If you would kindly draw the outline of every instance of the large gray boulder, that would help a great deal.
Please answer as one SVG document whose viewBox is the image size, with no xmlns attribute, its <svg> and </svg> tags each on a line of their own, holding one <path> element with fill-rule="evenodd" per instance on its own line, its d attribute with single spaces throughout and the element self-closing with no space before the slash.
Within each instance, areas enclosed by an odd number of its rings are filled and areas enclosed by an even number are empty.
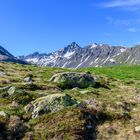
<svg viewBox="0 0 140 140">
<path fill-rule="evenodd" d="M 51 112 L 56 112 L 69 106 L 76 105 L 78 104 L 76 100 L 72 99 L 69 95 L 65 94 L 50 94 L 52 95 L 48 95 L 44 97 L 39 98 L 34 101 L 33 101 L 25 107 L 25 111 L 26 113 L 31 112 L 32 112 L 32 118 L 35 118 L 42 114 L 48 113 Z"/>
<path fill-rule="evenodd" d="M 50 80 L 52 82 L 58 83 L 57 84 L 58 86 L 64 89 L 69 88 L 73 88 L 77 87 L 81 88 L 94 87 L 96 83 L 92 75 L 88 73 L 71 72 L 70 72 L 62 72 L 64 73 L 59 73 L 54 75 Z"/>
</svg>

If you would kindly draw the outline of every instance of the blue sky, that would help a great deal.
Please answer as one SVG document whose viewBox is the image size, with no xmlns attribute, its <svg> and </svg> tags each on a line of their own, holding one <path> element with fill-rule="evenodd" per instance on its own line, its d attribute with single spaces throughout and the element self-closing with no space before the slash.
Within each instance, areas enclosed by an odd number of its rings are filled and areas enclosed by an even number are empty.
<svg viewBox="0 0 140 140">
<path fill-rule="evenodd" d="M 119 45 L 132 46 L 135 44 L 140 43 L 140 0 L 0 0 L 0 44 L 5 48 L 15 55 L 20 55 L 27 54 L 31 53 L 35 51 L 44 52 L 48 53 L 59 49 L 64 47 L 73 41 L 77 42 L 80 46 L 84 46 L 95 42 L 100 43 L 108 43 L 114 45 Z"/>
</svg>

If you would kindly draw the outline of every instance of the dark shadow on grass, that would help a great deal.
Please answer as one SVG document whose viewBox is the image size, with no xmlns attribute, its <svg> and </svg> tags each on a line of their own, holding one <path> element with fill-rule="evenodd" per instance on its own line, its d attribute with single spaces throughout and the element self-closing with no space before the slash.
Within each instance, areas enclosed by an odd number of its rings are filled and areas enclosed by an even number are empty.
<svg viewBox="0 0 140 140">
<path fill-rule="evenodd" d="M 110 87 L 106 85 L 102 84 L 98 82 L 97 82 L 95 86 L 95 88 L 102 88 L 109 89 L 110 91 Z"/>
</svg>

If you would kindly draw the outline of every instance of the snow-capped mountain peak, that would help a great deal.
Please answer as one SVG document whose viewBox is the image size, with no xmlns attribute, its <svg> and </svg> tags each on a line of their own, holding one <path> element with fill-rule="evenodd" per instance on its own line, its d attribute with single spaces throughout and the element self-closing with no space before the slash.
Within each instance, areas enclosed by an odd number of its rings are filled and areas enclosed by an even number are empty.
<svg viewBox="0 0 140 140">
<path fill-rule="evenodd" d="M 96 43 L 92 44 L 90 48 L 93 49 L 91 48 L 96 48 L 98 45 L 99 44 Z"/>
<path fill-rule="evenodd" d="M 96 67 L 105 65 L 109 64 L 111 65 L 115 63 L 116 63 L 115 57 L 126 51 L 129 48 L 118 46 L 114 47 L 107 44 L 99 44 L 95 43 L 82 48 L 76 42 L 72 42 L 72 43 L 68 45 L 62 49 L 52 53 L 48 54 L 40 54 L 36 52 L 30 55 L 24 57 L 20 57 L 20 58 L 29 62 L 33 64 L 36 64 L 42 66 L 61 67 L 75 68 L 86 67 Z"/>
</svg>

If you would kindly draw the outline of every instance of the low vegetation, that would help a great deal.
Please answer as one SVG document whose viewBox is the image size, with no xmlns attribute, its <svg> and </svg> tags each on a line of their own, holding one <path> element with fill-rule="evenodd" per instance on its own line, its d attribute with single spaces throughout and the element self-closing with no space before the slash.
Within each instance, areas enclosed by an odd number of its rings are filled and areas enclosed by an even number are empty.
<svg viewBox="0 0 140 140">
<path fill-rule="evenodd" d="M 0 140 L 6 140 L 20 139 L 25 140 L 50 140 L 54 139 L 61 140 L 117 140 L 140 140 L 140 71 L 140 66 L 118 66 L 98 68 L 91 68 L 69 69 L 56 68 L 40 67 L 28 65 L 29 66 L 10 63 L 1 63 L 0 64 Z M 84 73 L 93 77 L 96 82 L 92 86 L 80 87 L 78 82 L 79 87 L 75 86 L 71 86 L 71 88 L 67 88 L 67 86 L 60 86 L 59 83 L 50 80 L 52 76 L 70 72 L 68 73 Z M 68 83 L 67 79 L 63 79 L 63 84 Z M 82 86 L 86 80 L 82 77 Z"/>
</svg>

